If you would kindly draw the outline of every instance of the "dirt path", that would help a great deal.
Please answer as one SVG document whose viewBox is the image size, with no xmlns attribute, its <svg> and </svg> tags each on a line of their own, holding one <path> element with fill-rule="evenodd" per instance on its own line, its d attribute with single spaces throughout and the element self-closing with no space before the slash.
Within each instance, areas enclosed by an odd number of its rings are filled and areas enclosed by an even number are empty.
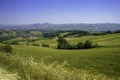
<svg viewBox="0 0 120 80">
<path fill-rule="evenodd" d="M 17 74 L 13 74 L 9 73 L 3 69 L 1 67 L 0 69 L 0 80 L 17 80 Z"/>
</svg>

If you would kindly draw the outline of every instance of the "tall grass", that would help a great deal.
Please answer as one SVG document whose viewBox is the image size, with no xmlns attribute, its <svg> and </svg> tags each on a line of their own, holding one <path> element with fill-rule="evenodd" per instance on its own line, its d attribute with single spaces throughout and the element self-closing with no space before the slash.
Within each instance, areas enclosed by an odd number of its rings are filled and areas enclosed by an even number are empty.
<svg viewBox="0 0 120 80">
<path fill-rule="evenodd" d="M 34 61 L 35 60 L 31 57 L 27 58 L 20 57 L 13 55 L 7 55 L 0 53 L 0 65 L 8 69 L 9 70 L 14 71 L 12 72 L 17 72 L 21 78 L 19 79 L 24 80 L 117 80 L 115 79 L 109 78 L 105 76 L 100 74 L 98 75 L 96 75 L 90 74 L 82 70 L 77 70 L 79 69 L 75 70 L 76 69 L 71 70 L 66 68 L 65 65 L 68 63 L 64 62 L 63 64 L 59 64 L 55 62 L 49 65 L 44 64 L 42 60 L 39 63 Z"/>
</svg>

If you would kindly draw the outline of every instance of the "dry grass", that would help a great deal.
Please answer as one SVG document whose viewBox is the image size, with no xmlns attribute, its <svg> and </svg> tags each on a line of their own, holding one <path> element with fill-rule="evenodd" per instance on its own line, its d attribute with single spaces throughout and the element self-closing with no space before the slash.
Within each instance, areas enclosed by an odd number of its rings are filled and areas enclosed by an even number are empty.
<svg viewBox="0 0 120 80">
<path fill-rule="evenodd" d="M 28 58 L 25 58 L 11 55 L 11 56 L 0 54 L 0 65 L 6 67 L 7 69 L 18 73 L 21 78 L 21 80 L 114 80 L 116 79 L 109 78 L 104 75 L 98 74 L 100 75 L 94 75 L 87 72 L 83 70 L 74 69 L 72 70 L 66 68 L 66 67 L 64 66 L 68 64 L 65 62 L 63 64 L 59 64 L 55 62 L 52 64 L 48 65 L 44 64 L 42 60 L 41 61 L 40 63 L 35 62 L 33 58 L 32 57 Z"/>
<path fill-rule="evenodd" d="M 0 68 L 0 80 L 17 80 L 18 78 L 17 74 L 13 74 L 9 73 L 6 71 Z"/>
</svg>

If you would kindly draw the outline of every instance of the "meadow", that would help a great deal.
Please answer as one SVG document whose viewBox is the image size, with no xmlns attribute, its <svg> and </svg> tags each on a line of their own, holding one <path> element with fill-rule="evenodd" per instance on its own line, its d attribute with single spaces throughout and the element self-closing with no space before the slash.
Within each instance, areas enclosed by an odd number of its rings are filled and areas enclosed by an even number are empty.
<svg viewBox="0 0 120 80">
<path fill-rule="evenodd" d="M 13 45 L 14 50 L 13 51 L 13 55 L 26 58 L 31 56 L 34 58 L 35 62 L 41 62 L 41 58 L 46 65 L 50 65 L 55 62 L 62 65 L 66 60 L 67 65 L 65 65 L 65 68 L 72 70 L 84 70 L 88 72 L 90 74 L 95 75 L 99 75 L 101 74 L 106 76 L 109 77 L 103 80 L 113 80 L 111 79 L 119 80 L 120 78 L 120 43 L 120 35 L 119 33 L 117 34 L 112 34 L 96 36 L 90 35 L 92 36 L 87 36 L 72 38 L 66 38 L 71 44 L 75 44 L 78 42 L 84 41 L 86 40 L 90 40 L 94 43 L 96 43 L 100 46 L 95 48 L 89 49 L 71 50 L 56 49 L 57 43 L 56 39 L 45 39 L 34 42 L 29 43 L 31 44 L 36 43 L 41 45 L 41 44 L 45 43 L 50 45 L 50 47 L 33 46 L 29 45 L 30 46 L 24 45 L 22 45 L 26 43 L 25 42 L 21 42 L 21 45 Z M 97 80 L 101 80 L 103 79 L 99 79 Z"/>
</svg>

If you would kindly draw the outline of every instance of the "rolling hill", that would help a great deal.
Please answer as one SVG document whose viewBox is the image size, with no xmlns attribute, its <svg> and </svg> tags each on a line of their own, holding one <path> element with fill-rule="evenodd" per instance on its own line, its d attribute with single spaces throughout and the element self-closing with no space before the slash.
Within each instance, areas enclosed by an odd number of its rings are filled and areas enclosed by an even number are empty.
<svg viewBox="0 0 120 80">
<path fill-rule="evenodd" d="M 48 64 L 53 63 L 55 61 L 56 61 L 61 64 L 62 63 L 65 61 L 67 61 L 69 65 L 69 69 L 70 68 L 82 69 L 87 70 L 94 73 L 100 73 L 106 75 L 110 77 L 119 77 L 120 66 L 119 61 L 120 63 L 120 41 L 120 34 L 107 34 L 109 35 L 95 36 L 88 36 L 76 38 L 66 38 L 71 44 L 75 44 L 80 41 L 85 41 L 87 39 L 91 40 L 94 43 L 98 43 L 100 47 L 92 49 L 74 50 L 57 50 L 56 47 L 57 44 L 56 39 L 51 39 L 41 40 L 33 43 L 38 43 L 40 44 L 45 43 L 50 45 L 50 47 L 48 48 L 44 47 L 32 46 L 26 46 L 22 45 L 14 46 L 15 50 L 14 49 L 14 53 L 17 53 L 17 55 L 26 57 L 30 56 L 34 57 L 35 60 L 39 62 L 43 57 L 44 62 Z"/>
<path fill-rule="evenodd" d="M 95 48 L 89 49 L 78 49 L 70 50 L 60 49 L 56 49 L 57 43 L 57 38 L 49 39 L 51 38 L 45 38 L 34 41 L 29 42 L 29 44 L 28 46 L 26 41 L 24 41 L 21 43 L 21 41 L 18 41 L 18 42 L 22 44 L 16 45 L 12 45 L 13 49 L 13 52 L 11 56 L 7 56 L 6 58 L 3 56 L 1 56 L 4 53 L 0 52 L 1 61 L 0 60 L 0 65 L 4 66 L 6 64 L 5 69 L 6 67 L 10 70 L 13 70 L 19 74 L 23 79 L 24 77 L 25 76 L 35 78 L 35 79 L 40 76 L 39 73 L 41 74 L 41 71 L 44 70 L 47 72 L 46 75 L 41 75 L 44 78 L 44 76 L 51 76 L 52 73 L 53 74 L 52 77 L 54 77 L 54 75 L 59 75 L 61 76 L 58 77 L 62 77 L 60 74 L 63 74 L 65 69 L 66 73 L 67 72 L 67 76 L 73 75 L 74 73 L 71 72 L 75 72 L 80 70 L 80 75 L 84 75 L 84 70 L 86 73 L 90 73 L 88 75 L 88 80 L 90 79 L 91 80 L 97 75 L 98 75 L 98 80 L 119 80 L 120 78 L 120 37 L 120 33 L 113 33 L 115 34 L 96 35 L 91 35 L 79 37 L 66 37 L 65 39 L 71 44 L 76 44 L 79 42 L 85 42 L 85 40 L 89 40 L 93 42 L 93 43 L 97 43 L 99 46 Z M 43 44 L 47 44 L 50 46 L 48 47 L 44 47 L 40 46 Z M 61 67 L 64 62 L 66 62 L 65 68 Z M 54 64 L 57 64 L 55 63 L 59 64 L 56 69 L 55 67 L 54 69 Z M 56 71 L 60 71 L 61 73 L 55 73 L 53 72 Z M 31 44 L 39 44 L 39 46 L 35 46 Z M 39 69 L 37 64 L 39 64 L 40 66 L 40 68 Z M 42 69 L 42 70 L 41 69 L 41 65 L 43 65 L 44 65 Z M 5 58 L 5 63 L 2 62 Z M 31 32 L 36 34 L 38 32 Z M 33 61 L 34 59 L 35 63 L 33 63 L 32 59 Z M 23 71 L 28 71 L 27 73 Z M 61 69 L 64 70 L 61 72 Z M 75 80 L 77 80 L 76 78 L 75 76 Z M 77 75 L 79 72 L 76 73 Z M 16 37 L 15 40 L 17 40 Z M 7 59 L 8 62 L 6 62 Z M 60 69 L 58 69 L 59 66 Z M 71 73 L 71 74 L 68 74 L 69 73 Z M 42 63 L 41 61 L 42 59 Z"/>
</svg>

